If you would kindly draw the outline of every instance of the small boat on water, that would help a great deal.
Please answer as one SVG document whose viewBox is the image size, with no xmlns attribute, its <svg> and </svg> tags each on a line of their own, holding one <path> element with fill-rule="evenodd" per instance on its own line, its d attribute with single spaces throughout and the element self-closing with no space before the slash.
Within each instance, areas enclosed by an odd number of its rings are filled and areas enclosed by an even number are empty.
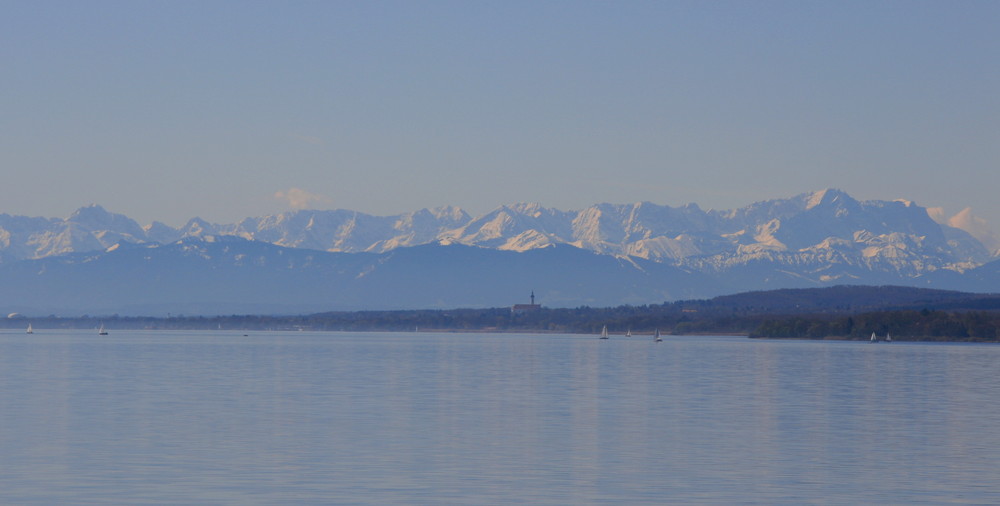
<svg viewBox="0 0 1000 506">
<path fill-rule="evenodd" d="M 625 337 L 630 337 L 632 336 L 630 328 L 626 331 Z"/>
<path fill-rule="evenodd" d="M 600 339 L 609 339 L 608 330 L 606 324 L 602 329 L 601 336 L 600 334 Z"/>
<path fill-rule="evenodd" d="M 871 343 L 875 343 L 879 341 L 878 340 L 875 332 L 874 331 L 871 335 L 870 340 Z"/>
<path fill-rule="evenodd" d="M 885 342 L 892 342 L 891 334 L 887 333 L 887 335 L 885 339 Z"/>
<path fill-rule="evenodd" d="M 654 342 L 662 342 L 663 340 L 661 336 L 660 331 L 656 328 L 654 334 Z"/>
<path fill-rule="evenodd" d="M 26 334 L 33 334 L 33 328 L 30 322 L 26 330 Z"/>
<path fill-rule="evenodd" d="M 99 335 L 108 335 L 108 331 L 107 331 L 102 323 L 99 329 L 98 334 Z"/>
</svg>

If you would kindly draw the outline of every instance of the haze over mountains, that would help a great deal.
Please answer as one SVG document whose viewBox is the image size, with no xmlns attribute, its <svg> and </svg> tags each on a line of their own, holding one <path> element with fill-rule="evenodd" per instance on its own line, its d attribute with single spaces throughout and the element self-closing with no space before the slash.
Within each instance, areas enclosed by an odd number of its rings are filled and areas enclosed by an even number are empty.
<svg viewBox="0 0 1000 506">
<path fill-rule="evenodd" d="M 984 292 L 997 291 L 1000 270 L 996 254 L 965 231 L 933 221 L 926 208 L 904 201 L 858 201 L 840 190 L 824 190 L 723 211 L 703 210 L 694 204 L 674 208 L 645 202 L 625 205 L 599 204 L 577 211 L 563 211 L 534 204 L 508 204 L 476 218 L 452 206 L 383 217 L 345 210 L 320 211 L 306 210 L 248 219 L 232 224 L 211 224 L 195 217 L 180 229 L 157 223 L 144 227 L 127 217 L 96 206 L 82 207 L 66 219 L 0 215 L 0 309 L 30 313 L 200 314 L 302 312 L 344 309 L 426 308 L 500 306 L 523 301 L 532 289 L 547 306 L 643 304 L 761 289 L 830 286 L 840 284 L 906 285 Z"/>
</svg>

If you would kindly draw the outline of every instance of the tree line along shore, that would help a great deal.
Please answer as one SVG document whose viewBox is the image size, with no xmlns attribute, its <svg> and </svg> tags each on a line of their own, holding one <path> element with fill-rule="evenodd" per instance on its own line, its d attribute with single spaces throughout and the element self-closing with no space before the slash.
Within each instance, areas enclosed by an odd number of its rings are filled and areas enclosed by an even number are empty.
<svg viewBox="0 0 1000 506">
<path fill-rule="evenodd" d="M 510 332 L 541 332 L 598 334 L 605 325 L 612 334 L 650 334 L 655 330 L 672 335 L 744 335 L 754 338 L 835 339 L 868 340 L 873 332 L 881 338 L 891 333 L 893 340 L 1000 342 L 1000 297 L 977 296 L 970 299 L 925 300 L 922 308 L 875 309 L 839 304 L 809 304 L 767 303 L 767 297 L 753 297 L 755 304 L 743 304 L 747 299 L 672 302 L 660 305 L 622 306 L 611 308 L 546 308 L 540 306 L 530 311 L 516 312 L 507 307 L 434 310 L 341 311 L 302 315 L 248 315 L 148 317 L 137 316 L 17 317 L 0 320 L 0 326 L 11 331 L 22 330 L 30 323 L 36 332 L 52 329 L 95 329 L 103 325 L 110 329 L 179 330 L 247 330 L 373 331 Z"/>
</svg>

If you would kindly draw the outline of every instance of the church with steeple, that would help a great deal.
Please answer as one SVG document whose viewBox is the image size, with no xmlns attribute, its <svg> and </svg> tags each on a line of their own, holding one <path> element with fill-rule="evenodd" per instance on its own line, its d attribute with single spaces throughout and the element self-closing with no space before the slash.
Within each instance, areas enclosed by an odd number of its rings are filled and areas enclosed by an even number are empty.
<svg viewBox="0 0 1000 506">
<path fill-rule="evenodd" d="M 528 312 L 535 311 L 541 308 L 540 305 L 535 303 L 535 295 L 532 289 L 530 297 L 530 304 L 514 304 L 511 308 L 511 312 L 514 314 L 518 314 Z"/>
</svg>

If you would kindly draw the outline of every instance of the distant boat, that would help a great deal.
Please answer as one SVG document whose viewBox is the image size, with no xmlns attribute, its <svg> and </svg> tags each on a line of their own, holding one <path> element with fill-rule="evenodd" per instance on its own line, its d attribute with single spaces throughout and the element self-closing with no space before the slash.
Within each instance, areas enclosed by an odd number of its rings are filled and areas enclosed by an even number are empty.
<svg viewBox="0 0 1000 506">
<path fill-rule="evenodd" d="M 885 339 L 885 342 L 892 342 L 891 334 L 887 333 L 887 335 Z"/>
<path fill-rule="evenodd" d="M 602 329 L 601 336 L 600 334 L 600 339 L 609 339 L 608 330 L 606 324 Z"/>
<path fill-rule="evenodd" d="M 658 328 L 656 328 L 654 334 L 654 342 L 662 342 L 663 339 L 662 339 L 659 331 Z"/>
<path fill-rule="evenodd" d="M 33 328 L 30 322 L 26 330 L 26 334 L 33 334 Z"/>
<path fill-rule="evenodd" d="M 626 331 L 625 337 L 630 337 L 632 336 L 630 328 Z"/>
<path fill-rule="evenodd" d="M 99 329 L 98 335 L 108 335 L 108 331 L 107 331 L 102 323 Z"/>
<path fill-rule="evenodd" d="M 879 342 L 874 331 L 871 335 L 870 340 L 871 343 L 874 343 Z"/>
</svg>

